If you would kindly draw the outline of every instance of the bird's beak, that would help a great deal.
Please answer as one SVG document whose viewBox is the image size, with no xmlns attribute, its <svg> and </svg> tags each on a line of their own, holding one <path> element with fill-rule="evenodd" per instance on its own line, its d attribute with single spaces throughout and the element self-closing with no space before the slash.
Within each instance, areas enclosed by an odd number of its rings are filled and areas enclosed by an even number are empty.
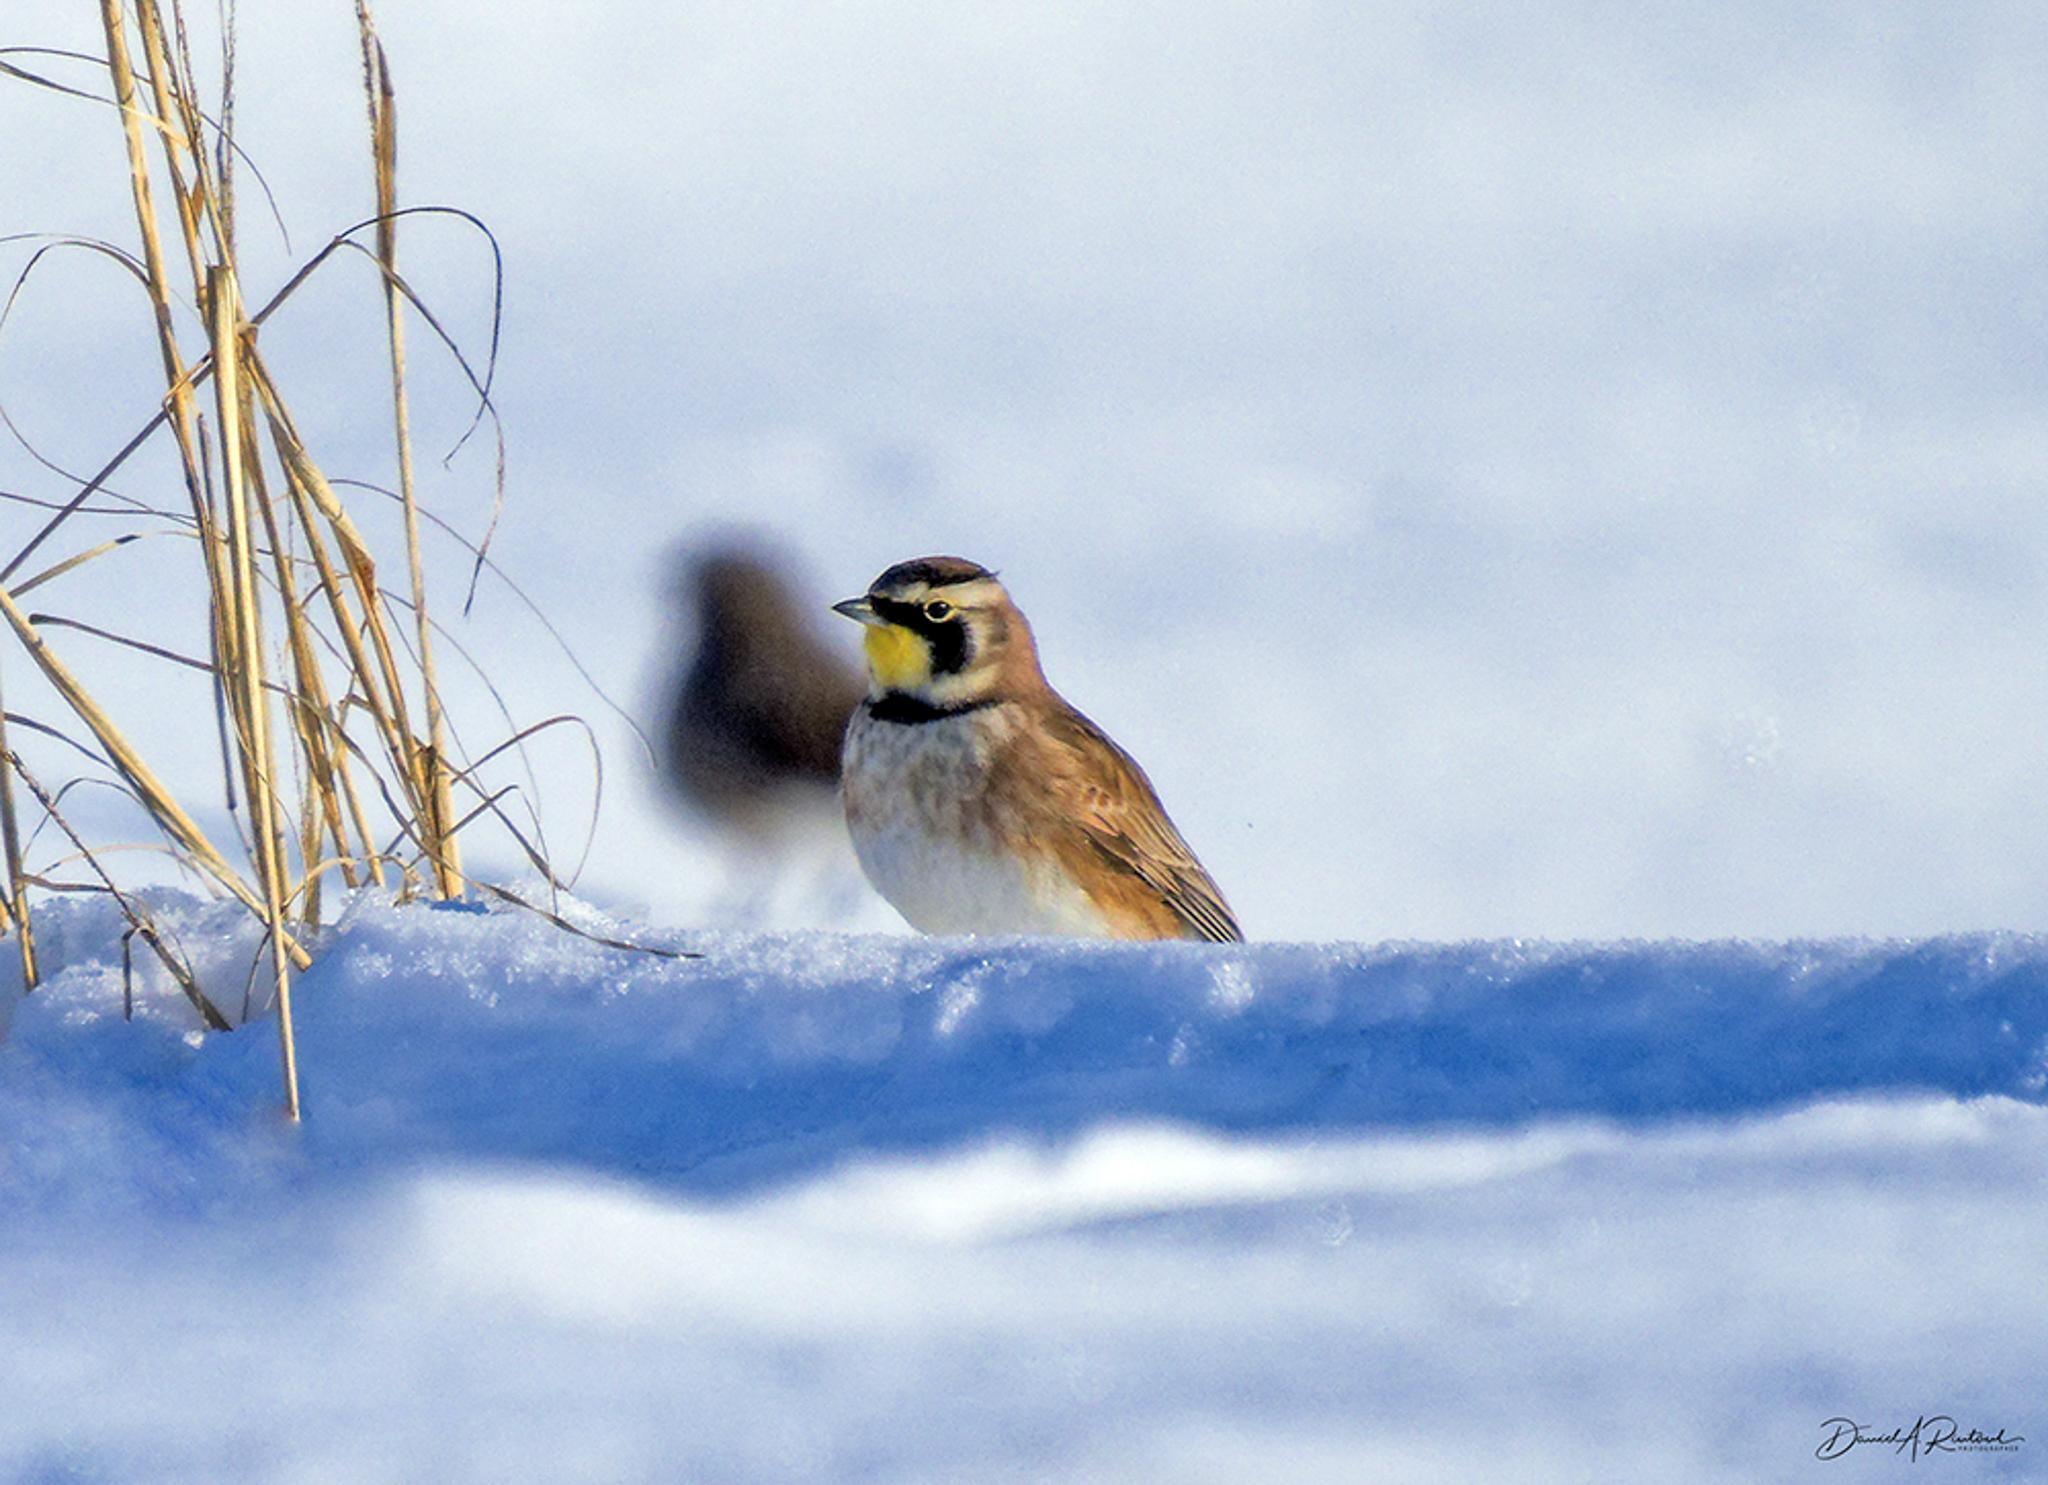
<svg viewBox="0 0 2048 1485">
<path fill-rule="evenodd" d="M 849 618 L 870 626 L 883 626 L 886 622 L 875 610 L 867 597 L 863 596 L 832 604 L 833 611 Z"/>
</svg>

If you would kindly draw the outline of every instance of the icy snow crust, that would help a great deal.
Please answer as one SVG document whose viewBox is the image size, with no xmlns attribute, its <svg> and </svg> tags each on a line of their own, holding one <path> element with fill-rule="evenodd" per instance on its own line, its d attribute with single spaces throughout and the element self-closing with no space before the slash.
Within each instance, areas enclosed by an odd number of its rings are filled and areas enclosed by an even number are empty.
<svg viewBox="0 0 2048 1485">
<path fill-rule="evenodd" d="M 2047 1455 L 2048 1294 L 2037 1281 L 2048 1210 L 2048 941 L 2014 937 L 1793 945 L 1133 946 L 802 935 L 668 935 L 683 962 L 607 951 L 520 914 L 359 905 L 298 985 L 308 1121 L 294 1132 L 276 1120 L 273 1028 L 202 1038 L 182 1001 L 149 978 L 123 1025 L 116 920 L 74 901 L 38 920 L 51 979 L 13 1009 L 0 1075 L 0 1479 L 41 1481 L 1757 1479 L 1906 1464 L 1871 1450 L 1829 1467 L 1812 1456 L 1832 1415 L 1887 1428 L 1925 1411 L 2031 1436 L 2017 1453 L 1942 1456 L 1942 1479 L 2030 1478 Z M 161 913 L 213 985 L 236 983 L 259 947 L 241 911 L 164 898 Z"/>
<path fill-rule="evenodd" d="M 43 933 L 63 971 L 22 1006 L 1 1061 L 8 1146 L 34 1148 L 54 1106 L 125 1110 L 164 1146 L 135 1161 L 137 1179 L 200 1178 L 205 1159 L 271 1155 L 321 1168 L 414 1161 L 433 1156 L 558 1161 L 704 1191 L 731 1191 L 859 1154 L 950 1145 L 997 1133 L 1063 1136 L 1108 1118 L 1170 1120 L 1241 1134 L 1512 1122 L 1588 1113 L 1629 1120 L 1776 1107 L 1821 1095 L 1907 1089 L 2040 1100 L 2048 1090 L 2048 939 L 1998 936 L 1906 943 L 1206 947 L 804 934 L 644 936 L 702 959 L 664 959 L 605 949 L 522 913 L 371 906 L 348 917 L 296 991 L 308 1123 L 289 1143 L 263 1136 L 278 1077 L 271 1029 L 200 1039 L 185 1005 L 152 976 L 134 1026 L 122 1027 L 117 920 L 70 904 Z M 232 908 L 172 908 L 214 984 L 241 985 L 258 945 Z M 67 1157 L 11 1174 L 67 1186 Z M 591 919 L 610 935 L 637 930 Z"/>
</svg>

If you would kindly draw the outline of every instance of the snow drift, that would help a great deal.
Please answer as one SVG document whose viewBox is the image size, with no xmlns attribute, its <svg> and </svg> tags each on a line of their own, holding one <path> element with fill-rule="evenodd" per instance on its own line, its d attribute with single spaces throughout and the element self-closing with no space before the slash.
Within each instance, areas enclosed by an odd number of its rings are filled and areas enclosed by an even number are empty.
<svg viewBox="0 0 2048 1485">
<path fill-rule="evenodd" d="M 2028 1277 L 2048 1225 L 2048 943 L 1998 935 L 1908 943 L 1216 947 L 668 933 L 682 960 L 611 951 L 522 915 L 363 902 L 329 936 L 298 997 L 308 1122 L 281 1126 L 268 1027 L 204 1037 L 175 993 L 147 980 L 125 1024 L 115 925 L 98 904 L 57 904 L 41 920 L 51 979 L 13 1007 L 0 1088 L 0 1476 L 32 1480 L 371 1480 L 1587 1478 L 1781 1479 L 1808 1467 L 1833 1415 L 1881 1428 L 1944 1410 L 1985 1431 L 2035 1429 L 2048 1300 Z M 234 982 L 259 947 L 241 911 L 163 897 L 162 917 L 216 985 Z M 1944 1479 L 2022 1477 L 2048 1442 L 1943 1458 Z"/>
<path fill-rule="evenodd" d="M 1172 1120 L 1239 1134 L 1508 1123 L 1561 1114 L 1639 1119 L 1774 1108 L 1823 1095 L 1905 1090 L 2040 1100 L 2048 1089 L 2048 940 L 1992 935 L 1925 942 L 1689 945 L 1209 946 L 790 935 L 669 935 L 648 941 L 704 956 L 675 960 L 606 949 L 515 911 L 403 910 L 367 902 L 334 931 L 297 993 L 308 1122 L 294 1139 L 263 1133 L 275 1096 L 275 1046 L 263 1030 L 201 1038 L 182 1001 L 152 979 L 129 1026 L 122 1025 L 117 921 L 91 904 L 46 914 L 46 951 L 65 968 L 22 1006 L 4 1055 L 3 1129 L 25 1142 L 64 1104 L 123 1105 L 163 1145 L 137 1164 L 196 1172 L 201 1155 L 265 1147 L 323 1168 L 458 1156 L 553 1160 L 710 1191 L 782 1177 L 857 1153 L 930 1148 L 1001 1132 L 1061 1136 L 1106 1119 Z M 232 910 L 172 901 L 165 917 L 210 968 L 210 983 L 241 983 L 257 943 Z"/>
</svg>

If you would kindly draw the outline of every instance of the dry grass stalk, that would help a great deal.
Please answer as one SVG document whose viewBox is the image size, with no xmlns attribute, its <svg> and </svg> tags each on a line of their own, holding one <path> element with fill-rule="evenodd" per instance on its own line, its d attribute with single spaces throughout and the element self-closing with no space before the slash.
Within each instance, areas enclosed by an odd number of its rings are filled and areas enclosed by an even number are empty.
<svg viewBox="0 0 2048 1485">
<path fill-rule="evenodd" d="M 0 765 L 0 844 L 4 844 L 8 888 L 5 902 L 0 904 L 0 933 L 18 929 L 17 940 L 22 964 L 24 991 L 31 991 L 38 985 L 39 975 L 23 870 L 19 826 L 10 771 Z M 0 758 L 12 757 L 7 747 L 4 694 L 0 694 Z"/>
<path fill-rule="evenodd" d="M 229 511 L 228 538 L 232 582 L 226 607 L 239 664 L 220 667 L 227 681 L 251 819 L 257 870 L 272 953 L 286 1116 L 296 1122 L 300 1109 L 283 903 L 291 891 L 280 808 L 275 792 L 276 756 L 272 742 L 269 699 L 265 689 L 265 664 L 249 472 L 245 463 L 244 398 L 241 381 L 243 321 L 235 277 L 225 264 L 208 268 L 206 303 L 215 367 L 214 381 L 222 448 L 222 479 Z"/>
<path fill-rule="evenodd" d="M 426 820 L 431 810 L 428 778 L 421 767 L 422 751 L 412 739 L 397 654 L 384 620 L 384 606 L 370 549 L 325 477 L 306 450 L 259 354 L 250 354 L 250 377 L 264 406 L 291 497 L 336 628 L 349 659 L 353 682 L 376 726 L 408 801 L 408 812 L 415 820 Z M 364 614 L 360 627 L 320 534 L 322 521 L 335 540 Z M 433 834 L 425 833 L 426 849 L 432 854 Z M 350 786 L 345 772 L 341 781 L 345 792 Z"/>
<path fill-rule="evenodd" d="M 371 548 L 307 447 L 257 342 L 258 327 L 340 246 L 355 245 L 337 237 L 254 316 L 247 314 L 236 259 L 230 177 L 233 142 L 199 107 L 179 0 L 100 0 L 108 74 L 122 129 L 141 255 L 102 248 L 132 270 L 149 300 L 167 392 L 156 415 L 0 568 L 0 614 L 60 701 L 82 721 L 103 762 L 167 838 L 175 854 L 263 921 L 279 1027 L 287 1112 L 299 1108 L 289 970 L 311 963 L 301 939 L 320 923 L 320 880 L 336 871 L 348 885 L 386 881 L 390 865 L 410 892 L 421 864 L 440 896 L 466 889 L 456 835 L 473 818 L 503 815 L 471 769 L 456 766 L 436 677 L 407 398 L 404 299 L 451 348 L 445 330 L 404 284 L 396 269 L 396 100 L 366 4 L 357 11 L 370 97 L 371 144 L 379 206 L 375 259 L 382 279 L 410 602 L 382 589 Z M 134 541 L 133 532 L 61 557 L 9 589 L 11 578 L 161 428 L 170 433 L 189 512 L 205 590 L 210 652 L 203 662 L 151 637 L 128 638 L 80 621 L 26 614 L 19 597 Z M 230 811 L 244 827 L 247 870 L 236 867 L 148 764 L 141 749 L 50 645 L 44 629 L 61 625 L 207 672 L 218 704 Z M 7 889 L 0 897 L 0 932 L 16 928 L 31 984 L 35 969 L 26 888 L 41 879 L 24 868 L 11 787 L 18 776 L 91 867 L 99 885 L 46 882 L 47 889 L 108 891 L 157 957 L 214 1029 L 230 1024 L 101 863 L 113 847 L 90 847 L 57 811 L 64 790 L 46 792 L 11 753 L 0 722 L 0 832 L 6 848 Z M 206 332 L 204 348 L 180 346 L 173 279 L 188 277 Z M 379 849 L 370 806 L 378 800 L 418 857 L 409 861 Z M 167 197 L 186 268 L 172 267 L 160 223 L 160 194 Z M 458 781 L 486 803 L 458 822 L 450 798 Z M 412 610 L 413 643 L 401 641 L 394 604 Z M 352 718 L 375 735 L 368 752 L 350 733 Z M 212 381 L 211 417 L 201 412 L 198 389 Z M 413 688 L 423 709 L 424 736 L 413 727 Z M 209 128 L 220 137 L 217 158 L 206 148 Z M 231 60 L 222 95 L 232 99 Z"/>
<path fill-rule="evenodd" d="M 452 826 L 446 725 L 434 677 L 432 637 L 427 606 L 405 379 L 405 344 L 403 306 L 396 269 L 397 200 L 396 195 L 396 101 L 385 52 L 377 36 L 366 0 L 357 0 L 356 11 L 363 56 L 377 194 L 377 259 L 382 269 L 387 318 L 395 440 L 406 536 L 409 575 L 428 728 L 427 746 L 418 768 L 426 810 L 422 821 L 443 895 L 456 895 L 460 889 L 460 860 Z"/>
<path fill-rule="evenodd" d="M 435 675 L 435 634 L 468 656 L 430 617 L 421 540 L 422 520 L 447 524 L 418 504 L 406 383 L 406 303 L 451 352 L 490 415 L 488 385 L 397 271 L 396 98 L 366 3 L 357 2 L 379 210 L 374 255 L 343 233 L 303 264 L 258 312 L 247 314 L 236 261 L 230 180 L 233 39 L 226 44 L 221 124 L 201 112 L 179 0 L 100 2 L 113 100 L 119 108 L 141 253 L 89 244 L 133 273 L 151 305 L 166 391 L 160 408 L 0 569 L 0 617 L 98 750 L 37 718 L 16 719 L 29 730 L 68 742 L 118 777 L 117 789 L 144 809 L 176 858 L 236 899 L 264 924 L 288 1113 L 299 1108 L 290 969 L 307 967 L 323 878 L 337 871 L 347 885 L 396 879 L 404 898 L 427 878 L 440 896 L 475 888 L 586 937 L 597 937 L 509 890 L 465 877 L 457 840 L 464 827 L 487 816 L 506 831 L 553 891 L 559 885 L 535 817 L 531 841 L 502 807 L 516 789 L 488 787 L 479 770 L 567 717 L 520 729 L 472 763 L 460 761 Z M 410 600 L 381 587 L 371 546 L 307 446 L 257 336 L 270 315 L 345 246 L 374 260 L 382 284 Z M 18 599 L 136 541 L 138 532 L 95 542 L 8 586 L 30 556 L 87 505 L 159 429 L 170 432 L 191 518 L 107 490 L 108 499 L 174 522 L 168 534 L 194 540 L 204 584 L 209 638 L 204 660 L 164 636 L 130 636 L 64 616 L 25 613 Z M 138 654 L 203 671 L 214 691 L 229 811 L 244 839 L 246 869 L 229 861 L 47 639 L 58 627 L 115 642 Z M 73 782 L 48 792 L 9 749 L 0 714 L 0 825 L 8 877 L 0 902 L 0 931 L 16 927 L 31 984 L 36 970 L 26 888 L 111 893 L 130 923 L 123 949 L 141 937 L 212 1029 L 230 1025 L 132 896 L 118 888 L 103 859 L 126 847 L 88 844 L 58 810 Z M 75 848 L 98 882 L 57 881 L 27 870 L 17 824 L 11 787 L 18 777 Z M 204 322 L 204 346 L 180 346 L 172 280 L 187 276 Z M 155 160 L 187 266 L 177 271 L 164 251 Z M 458 786 L 480 802 L 458 819 L 451 800 Z M 212 381 L 211 415 L 201 413 L 200 388 Z M 77 98 L 91 95 L 41 79 L 29 79 Z M 134 36 L 147 73 L 130 60 Z M 411 610 L 411 636 L 396 608 Z"/>
</svg>

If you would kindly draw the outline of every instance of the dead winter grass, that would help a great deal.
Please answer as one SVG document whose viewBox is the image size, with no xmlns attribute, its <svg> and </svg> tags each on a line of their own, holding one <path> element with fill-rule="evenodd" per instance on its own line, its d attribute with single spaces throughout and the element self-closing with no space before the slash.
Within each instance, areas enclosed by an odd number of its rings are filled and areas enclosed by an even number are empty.
<svg viewBox="0 0 2048 1485">
<path fill-rule="evenodd" d="M 423 323 L 475 391 L 478 426 L 497 434 L 486 362 L 481 375 L 398 270 L 399 234 L 407 219 L 430 211 L 483 225 L 452 208 L 398 206 L 397 96 L 367 3 L 356 3 L 377 214 L 331 239 L 252 312 L 237 264 L 233 22 L 224 17 L 220 94 L 211 112 L 201 105 L 181 0 L 101 0 L 106 91 L 70 85 L 25 62 L 59 55 L 20 47 L 0 56 L 5 78 L 118 110 L 138 241 L 136 249 L 78 238 L 39 238 L 6 304 L 9 313 L 39 261 L 58 250 L 97 253 L 126 269 L 154 323 L 163 399 L 94 475 L 81 477 L 0 567 L 0 616 L 62 710 L 44 717 L 0 711 L 0 835 L 6 875 L 0 930 L 13 934 L 29 989 L 38 981 L 33 891 L 96 891 L 112 896 L 128 924 L 124 952 L 140 941 L 212 1029 L 230 1029 L 248 1013 L 250 993 L 204 986 L 114 867 L 128 843 L 89 840 L 63 809 L 68 792 L 91 780 L 128 794 L 182 865 L 247 908 L 263 925 L 262 1001 L 275 1008 L 287 1115 L 299 1116 L 291 989 L 320 921 L 323 881 L 452 899 L 474 889 L 529 908 L 568 928 L 554 909 L 464 873 L 461 832 L 486 819 L 507 832 L 552 890 L 558 884 L 535 813 L 519 821 L 507 810 L 517 787 L 491 789 L 479 772 L 551 727 L 588 727 L 576 716 L 548 717 L 466 761 L 454 747 L 438 681 L 422 521 L 448 528 L 421 505 L 415 476 L 407 378 L 407 320 Z M 389 387 L 362 393 L 360 418 L 389 417 L 395 443 L 403 550 L 378 554 L 350 512 L 375 487 L 329 478 L 292 416 L 284 375 L 265 357 L 261 329 L 324 266 L 350 253 L 370 260 L 380 284 Z M 68 629 L 207 675 L 235 840 L 214 840 L 149 763 L 151 733 L 126 730 L 51 641 Z M 150 558 L 203 592 L 206 640 L 180 648 L 175 636 L 122 634 L 22 604 L 33 591 L 150 536 Z M 109 483 L 151 440 L 169 440 L 181 489 L 160 507 L 111 493 Z M 91 772 L 52 786 L 21 755 L 22 731 L 91 759 Z M 109 538 L 77 517 L 133 510 L 136 526 Z M 59 841 L 63 854 L 41 865 L 26 860 L 31 839 Z M 472 551 L 471 586 L 487 565 L 488 534 Z M 403 563 L 405 593 L 388 589 L 381 571 Z"/>
</svg>

